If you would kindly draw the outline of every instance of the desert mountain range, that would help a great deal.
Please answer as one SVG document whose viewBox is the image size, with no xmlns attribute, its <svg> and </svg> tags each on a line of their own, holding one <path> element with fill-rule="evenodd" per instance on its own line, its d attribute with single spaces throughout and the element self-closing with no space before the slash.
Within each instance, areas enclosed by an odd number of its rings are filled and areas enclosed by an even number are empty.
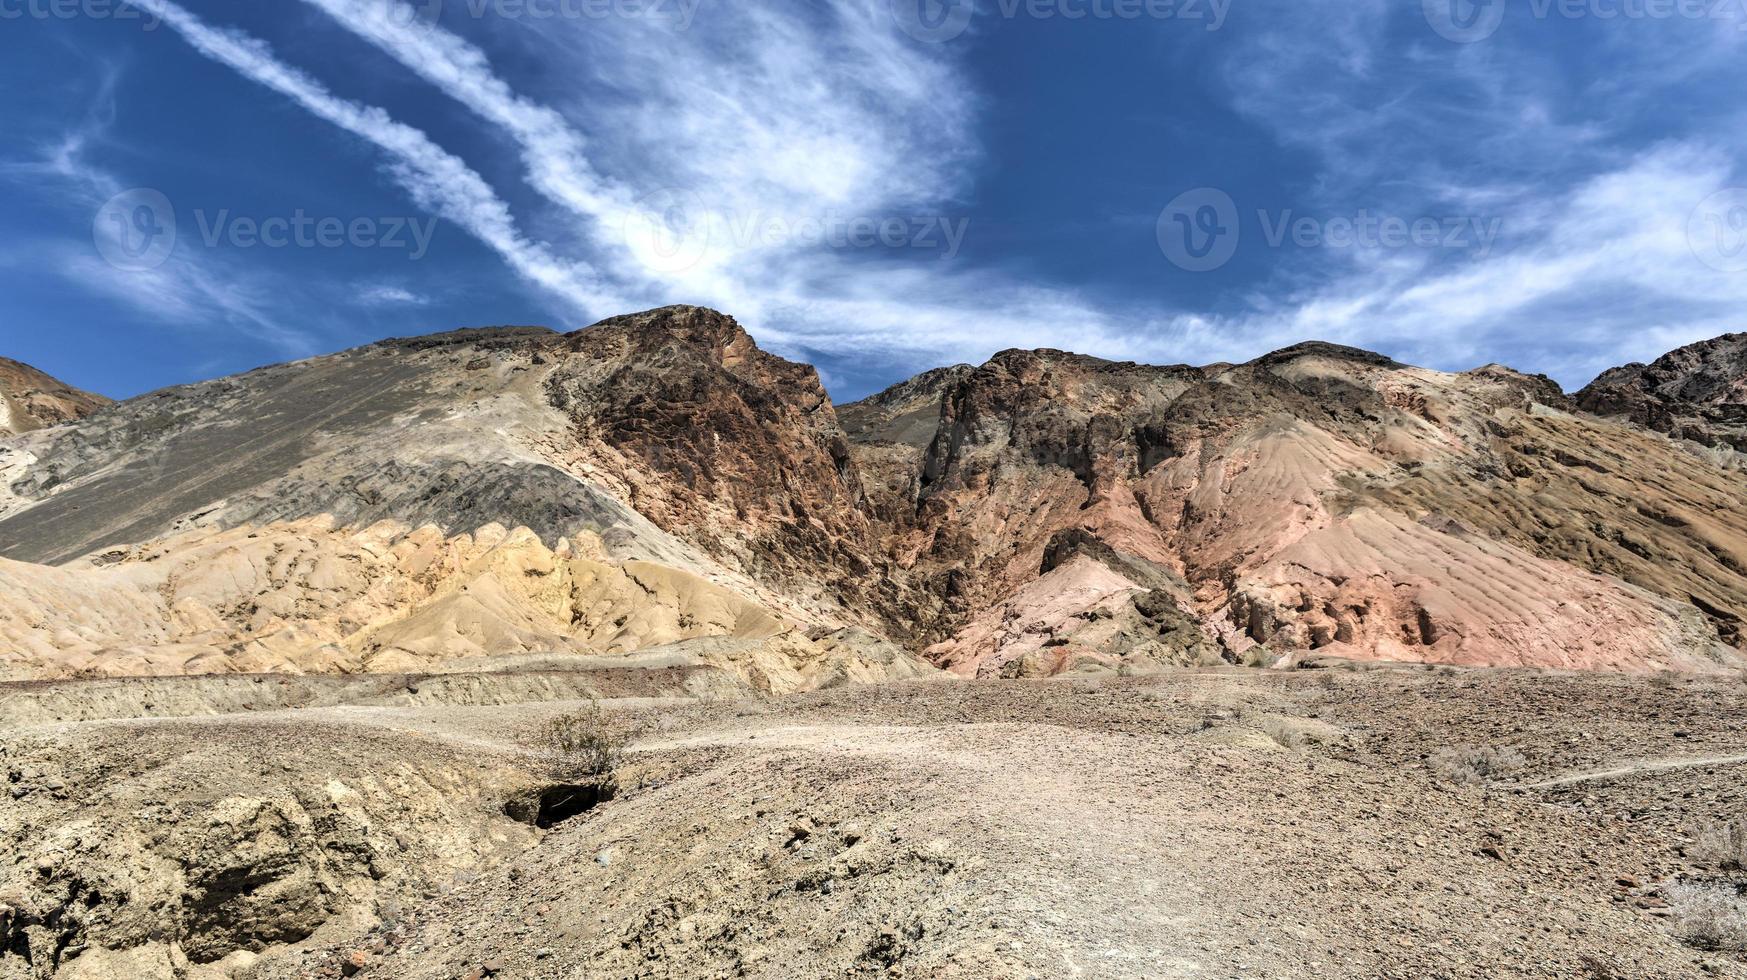
<svg viewBox="0 0 1747 980">
<path fill-rule="evenodd" d="M 1739 668 L 1747 595 L 1747 335 L 1732 335 L 1610 372 L 1573 397 L 1548 379 L 1493 365 L 1453 375 L 1348 348 L 1309 342 L 1239 365 L 1145 367 L 1050 350 L 1001 352 L 982 365 L 935 369 L 855 404 L 834 406 L 813 369 L 763 352 L 729 315 L 671 306 L 560 334 L 536 327 L 471 330 L 382 343 L 108 404 L 9 360 L 0 366 L 0 602 L 0 679 L 229 673 L 437 672 L 496 659 L 561 654 L 711 666 L 763 690 L 788 691 L 933 673 L 1018 677 L 1224 661 L 1274 666 L 1314 658 L 1647 671 Z"/>
</svg>

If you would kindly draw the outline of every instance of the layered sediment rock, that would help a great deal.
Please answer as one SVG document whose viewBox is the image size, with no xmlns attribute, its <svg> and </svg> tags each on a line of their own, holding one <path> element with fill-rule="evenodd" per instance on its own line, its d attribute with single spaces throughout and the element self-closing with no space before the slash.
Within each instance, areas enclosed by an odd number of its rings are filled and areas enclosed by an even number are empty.
<svg viewBox="0 0 1747 980">
<path fill-rule="evenodd" d="M 826 663 L 825 647 L 856 636 L 968 675 L 1001 676 L 1228 661 L 1273 664 L 1308 655 L 1621 670 L 1718 669 L 1737 663 L 1747 605 L 1747 490 L 1722 458 L 1650 430 L 1656 418 L 1732 408 L 1743 386 L 1738 338 L 1606 376 L 1572 402 L 1551 381 L 1492 364 L 1460 375 L 1419 369 L 1364 351 L 1310 342 L 1240 365 L 1153 367 L 1046 350 L 1001 352 L 984 364 L 936 369 L 851 406 L 834 407 L 813 369 L 763 352 L 733 318 L 699 307 L 672 307 L 616 318 L 566 336 L 535 328 L 501 328 L 395 341 L 142 397 L 74 424 L 12 437 L 0 506 L 0 620 L 18 675 L 225 670 L 404 670 L 465 658 L 546 651 L 594 654 L 705 640 L 777 642 L 788 665 Z M 1592 414 L 1630 399 L 1637 423 Z M 823 668 L 857 680 L 881 669 Z"/>
</svg>

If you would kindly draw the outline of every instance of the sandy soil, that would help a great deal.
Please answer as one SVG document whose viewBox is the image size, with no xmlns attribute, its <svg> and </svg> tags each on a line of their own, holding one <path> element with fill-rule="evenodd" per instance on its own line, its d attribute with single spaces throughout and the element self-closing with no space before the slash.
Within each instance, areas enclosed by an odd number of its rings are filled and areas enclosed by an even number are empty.
<svg viewBox="0 0 1747 980">
<path fill-rule="evenodd" d="M 617 798 L 546 830 L 516 821 L 506 805 L 544 785 L 520 733 L 579 703 L 347 705 L 192 719 L 145 719 L 23 726 L 0 735 L 15 804 L 1 815 L 0 977 L 822 977 L 1747 977 L 1741 958 L 1683 943 L 1666 888 L 1677 880 L 1731 881 L 1692 847 L 1703 830 L 1740 813 L 1747 744 L 1738 728 L 1747 688 L 1736 680 L 1670 681 L 1514 672 L 1401 669 L 1270 672 L 1229 669 L 1097 680 L 905 684 L 743 700 L 632 697 L 609 702 L 614 716 L 643 728 Z M 1464 761 L 1485 746 L 1508 752 L 1500 771 L 1480 780 Z"/>
</svg>

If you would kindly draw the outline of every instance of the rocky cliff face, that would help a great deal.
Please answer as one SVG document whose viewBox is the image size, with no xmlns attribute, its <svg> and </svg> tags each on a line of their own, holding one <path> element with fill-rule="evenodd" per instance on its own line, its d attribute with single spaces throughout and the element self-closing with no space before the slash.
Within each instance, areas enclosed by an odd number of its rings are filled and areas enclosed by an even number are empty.
<svg viewBox="0 0 1747 980">
<path fill-rule="evenodd" d="M 1603 416 L 1620 418 L 1707 447 L 1724 447 L 1747 454 L 1747 333 L 1735 333 L 1680 348 L 1647 365 L 1634 363 L 1607 371 L 1574 397 L 1584 410 Z"/>
<path fill-rule="evenodd" d="M 1048 352 L 1007 352 L 980 366 L 932 379 L 940 422 L 924 444 L 914 382 L 844 410 L 875 507 L 919 589 L 942 598 L 943 610 L 924 623 L 936 661 L 966 674 L 1021 673 L 1219 656 L 1268 663 L 1310 653 L 1442 662 L 1638 669 L 1732 663 L 1747 599 L 1742 488 L 1725 474 L 1656 437 L 1575 413 L 1555 384 L 1493 365 L 1458 376 L 1409 367 L 1363 351 L 1308 343 L 1238 366 L 1153 368 Z"/>
<path fill-rule="evenodd" d="M 879 593 L 881 559 L 861 504 L 862 486 L 834 408 L 813 367 L 788 362 L 762 351 L 734 319 L 702 308 L 678 307 L 612 319 L 566 338 L 547 355 L 559 362 L 544 384 L 551 401 L 571 422 L 571 436 L 599 476 L 637 512 L 739 570 L 811 604 L 863 606 Z"/>
<path fill-rule="evenodd" d="M 18 361 L 0 357 L 0 435 L 13 435 L 81 419 L 109 404 L 109 399 L 73 388 L 44 373 Z"/>
<path fill-rule="evenodd" d="M 622 654 L 657 645 L 734 641 L 757 662 L 723 666 L 780 688 L 819 682 L 810 664 L 866 680 L 917 670 L 887 653 L 844 668 L 844 637 L 893 641 L 963 675 L 1012 676 L 1227 660 L 1271 665 L 1311 656 L 1630 670 L 1717 669 L 1737 663 L 1747 605 L 1747 492 L 1733 471 L 1650 430 L 1580 412 L 1552 382 L 1494 365 L 1459 375 L 1428 371 L 1353 349 L 1306 343 L 1242 365 L 1150 367 L 1050 351 L 1006 351 L 982 365 L 936 369 L 857 404 L 834 408 L 813 369 L 764 353 L 730 316 L 674 306 L 607 321 L 569 336 L 518 327 L 396 341 L 135 399 L 80 424 L 14 437 L 0 505 L 0 631 L 13 646 L 15 675 L 250 669 L 426 669 L 447 659 L 549 651 Z M 1711 355 L 1687 395 L 1729 405 L 1728 359 Z"/>
</svg>

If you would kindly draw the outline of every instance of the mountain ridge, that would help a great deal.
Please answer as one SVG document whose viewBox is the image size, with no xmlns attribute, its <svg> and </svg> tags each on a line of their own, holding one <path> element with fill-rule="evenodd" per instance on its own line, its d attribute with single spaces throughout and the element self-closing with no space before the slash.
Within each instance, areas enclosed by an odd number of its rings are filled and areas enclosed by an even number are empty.
<svg viewBox="0 0 1747 980">
<path fill-rule="evenodd" d="M 1633 363 L 1608 370 L 1573 397 L 1586 410 L 1601 416 L 1621 417 L 1641 426 L 1711 448 L 1723 447 L 1747 453 L 1747 333 L 1731 333 L 1673 350 L 1649 364 Z"/>
<path fill-rule="evenodd" d="M 286 615 L 243 614 L 261 595 L 188 596 L 203 609 L 141 613 L 206 623 L 205 631 L 146 624 L 145 634 L 201 638 L 210 648 L 145 669 L 224 669 L 247 649 L 272 649 L 279 669 L 369 669 L 382 622 L 315 628 L 309 590 L 353 590 L 374 619 L 434 624 L 404 645 L 415 663 L 491 653 L 495 636 L 519 653 L 566 636 L 613 636 L 570 584 L 580 566 L 565 565 L 552 590 L 528 592 L 508 569 L 587 558 L 611 568 L 653 562 L 774 616 L 764 653 L 793 663 L 815 634 L 874 635 L 961 675 L 1012 676 L 1227 661 L 1280 664 L 1318 657 L 1629 670 L 1720 670 L 1739 662 L 1747 583 L 1747 499 L 1717 452 L 1583 412 L 1552 380 L 1491 364 L 1455 375 L 1320 341 L 1301 343 L 1241 364 L 1146 366 L 1054 351 L 1003 351 L 982 364 L 939 367 L 850 404 L 834 405 L 814 368 L 765 353 L 734 318 L 699 306 L 673 306 L 611 318 L 573 333 L 505 326 L 398 339 L 135 398 L 80 424 L 11 437 L 5 448 L 21 458 L 0 481 L 0 575 L 35 582 L 54 564 L 87 576 L 28 611 L 44 627 L 14 641 L 36 652 L 21 673 L 52 672 L 60 649 L 87 671 L 141 670 L 140 652 L 105 654 L 125 630 L 80 619 L 77 588 L 109 589 L 131 562 L 174 560 L 176 548 L 219 548 L 252 566 L 273 560 L 225 535 L 260 533 L 309 558 L 309 570 L 235 576 L 240 589 L 264 588 Z M 366 583 L 319 572 L 358 542 L 306 530 L 317 519 L 351 535 L 385 521 L 435 541 L 509 537 L 519 557 L 462 588 L 478 597 L 462 620 L 433 613 L 425 585 L 365 600 Z M 693 599 L 674 593 L 630 614 L 681 624 Z M 812 682 L 765 659 L 790 685 Z M 389 562 L 388 577 L 420 574 Z"/>
</svg>

